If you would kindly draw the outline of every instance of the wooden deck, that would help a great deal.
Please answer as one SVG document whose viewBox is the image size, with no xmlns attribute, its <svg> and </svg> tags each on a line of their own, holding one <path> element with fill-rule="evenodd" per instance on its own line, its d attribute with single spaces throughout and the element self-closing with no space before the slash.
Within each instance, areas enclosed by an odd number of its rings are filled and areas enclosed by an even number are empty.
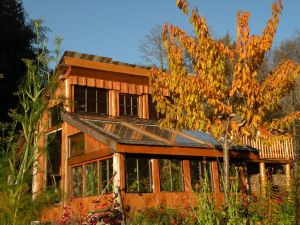
<svg viewBox="0 0 300 225">
<path fill-rule="evenodd" d="M 269 141 L 267 137 L 266 136 L 265 141 L 266 143 L 258 139 L 254 139 L 244 138 L 242 140 L 243 144 L 256 148 L 259 150 L 259 158 L 264 159 L 276 159 L 291 160 L 295 159 L 295 152 L 293 146 L 293 138 L 290 137 L 284 140 L 272 140 L 271 142 L 269 137 Z"/>
</svg>

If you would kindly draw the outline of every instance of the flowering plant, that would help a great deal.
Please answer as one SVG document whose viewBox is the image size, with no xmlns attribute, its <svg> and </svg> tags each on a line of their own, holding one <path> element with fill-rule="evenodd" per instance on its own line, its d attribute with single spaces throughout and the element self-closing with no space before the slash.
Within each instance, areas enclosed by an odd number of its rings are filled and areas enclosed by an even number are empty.
<svg viewBox="0 0 300 225">
<path fill-rule="evenodd" d="M 104 225 L 108 224 L 115 225 L 120 225 L 123 219 L 123 215 L 120 209 L 120 204 L 115 199 L 119 196 L 115 192 L 114 196 L 109 198 L 100 205 L 97 206 L 86 215 L 82 218 L 82 224 L 85 225 L 97 225 L 99 224 Z"/>
</svg>

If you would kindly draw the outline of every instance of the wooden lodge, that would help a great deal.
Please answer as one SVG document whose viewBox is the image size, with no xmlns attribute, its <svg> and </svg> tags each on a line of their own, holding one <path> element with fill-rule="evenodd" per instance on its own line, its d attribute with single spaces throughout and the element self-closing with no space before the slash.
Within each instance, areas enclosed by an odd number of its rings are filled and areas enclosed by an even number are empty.
<svg viewBox="0 0 300 225">
<path fill-rule="evenodd" d="M 59 81 L 56 96 L 49 98 L 49 110 L 46 114 L 42 126 L 46 131 L 44 140 L 40 143 L 41 147 L 46 147 L 47 151 L 40 155 L 34 167 L 33 188 L 33 196 L 37 195 L 41 191 L 55 187 L 61 190 L 56 203 L 44 210 L 41 220 L 46 221 L 58 222 L 62 214 L 64 205 L 69 204 L 76 210 L 87 212 L 94 207 L 101 194 L 109 195 L 113 192 L 118 192 L 124 209 L 128 209 L 131 213 L 142 208 L 159 205 L 174 207 L 193 202 L 193 197 L 199 189 L 201 179 L 206 173 L 209 185 L 209 189 L 216 200 L 217 204 L 221 204 L 223 197 L 223 187 L 221 179 L 222 151 L 217 142 L 207 134 L 199 131 L 194 132 L 185 130 L 179 132 L 167 129 L 160 129 L 157 125 L 157 120 L 162 116 L 155 111 L 155 106 L 151 99 L 151 90 L 148 85 L 149 79 L 149 68 L 115 61 L 109 58 L 72 52 L 65 52 L 57 68 L 56 76 Z M 273 183 L 283 190 L 289 190 L 290 184 L 290 165 L 294 158 L 292 140 L 277 142 L 267 146 L 256 140 L 243 139 L 244 144 L 236 146 L 230 153 L 231 157 L 231 180 L 238 182 L 240 191 L 246 193 L 257 194 L 261 192 L 261 187 L 266 181 L 268 174 L 272 173 Z M 64 99 L 62 104 L 57 98 Z M 169 92 L 165 91 L 166 97 Z"/>
</svg>

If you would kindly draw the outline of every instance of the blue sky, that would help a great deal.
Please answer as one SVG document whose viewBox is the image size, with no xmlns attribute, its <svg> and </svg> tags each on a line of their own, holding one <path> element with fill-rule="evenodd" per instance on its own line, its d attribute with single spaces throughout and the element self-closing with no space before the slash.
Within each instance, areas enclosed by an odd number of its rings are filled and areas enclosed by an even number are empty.
<svg viewBox="0 0 300 225">
<path fill-rule="evenodd" d="M 90 54 L 94 54 L 113 58 L 115 60 L 131 63 L 142 64 L 143 60 L 140 56 L 139 46 L 143 38 L 155 25 L 159 25 L 165 22 L 173 24 L 183 28 L 188 31 L 192 30 L 191 26 L 188 22 L 188 18 L 182 14 L 176 6 L 176 0 L 23 0 L 23 6 L 30 19 L 43 19 L 45 25 L 52 30 L 49 34 L 49 47 L 53 48 L 54 37 L 59 35 L 64 39 L 61 51 L 70 50 Z M 235 37 L 236 15 L 238 10 L 246 10 L 251 13 L 250 22 L 251 34 L 257 34 L 261 32 L 271 14 L 271 8 L 272 0 L 190 0 L 190 4 L 196 6 L 200 14 L 206 17 L 208 25 L 212 28 L 214 36 L 219 37 L 223 36 L 228 31 L 234 39 Z M 284 7 L 276 37 L 275 44 L 277 44 L 281 41 L 292 36 L 296 30 L 300 30 L 300 0 L 284 0 Z"/>
</svg>

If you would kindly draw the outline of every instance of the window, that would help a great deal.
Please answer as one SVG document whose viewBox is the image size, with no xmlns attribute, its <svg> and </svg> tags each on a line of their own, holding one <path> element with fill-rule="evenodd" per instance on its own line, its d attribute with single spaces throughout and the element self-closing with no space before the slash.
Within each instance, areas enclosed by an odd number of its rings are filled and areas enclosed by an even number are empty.
<svg viewBox="0 0 300 225">
<path fill-rule="evenodd" d="M 242 178 L 244 171 L 244 167 L 242 163 L 234 162 L 230 162 L 229 167 L 229 180 L 230 184 L 229 191 L 231 192 L 242 191 L 242 189 L 245 189 L 245 185 Z M 223 167 L 224 165 L 222 161 L 220 164 L 219 162 L 219 175 L 220 191 L 223 192 L 224 190 L 224 178 Z"/>
<path fill-rule="evenodd" d="M 211 162 L 209 162 L 205 160 L 190 160 L 190 169 L 191 181 L 191 185 L 194 191 L 200 192 L 201 191 L 206 191 L 210 192 L 213 191 L 213 184 L 212 175 Z"/>
<path fill-rule="evenodd" d="M 69 156 L 71 157 L 79 155 L 84 154 L 85 148 L 85 143 L 84 134 L 82 133 L 79 133 L 69 136 Z"/>
<path fill-rule="evenodd" d="M 108 114 L 108 90 L 106 89 L 93 88 L 89 87 L 79 86 L 75 85 L 77 86 L 74 86 L 74 92 L 75 112 L 82 112 L 93 113 L 104 114 Z"/>
<path fill-rule="evenodd" d="M 98 187 L 97 170 L 97 162 L 93 162 L 93 163 L 86 164 L 85 171 L 85 189 L 86 195 L 97 195 L 98 193 Z"/>
<path fill-rule="evenodd" d="M 149 96 L 148 102 L 149 106 L 149 118 L 152 119 L 160 119 L 164 118 L 164 115 L 161 113 L 157 112 L 156 107 L 157 102 L 153 102 L 152 100 L 152 96 L 150 94 Z"/>
<path fill-rule="evenodd" d="M 62 107 L 61 105 L 57 105 L 49 109 L 49 128 L 56 126 L 58 126 L 61 122 L 62 124 L 62 120 L 60 112 L 61 112 Z"/>
<path fill-rule="evenodd" d="M 83 194 L 83 169 L 82 164 L 81 166 L 77 166 L 72 168 L 72 191 L 73 197 L 81 197 Z"/>
<path fill-rule="evenodd" d="M 46 186 L 49 187 L 59 187 L 59 185 L 61 178 L 60 170 L 61 166 L 61 146 L 62 132 L 63 131 L 59 130 L 58 131 L 48 134 L 47 134 L 46 138 L 47 144 L 46 148 L 47 156 L 47 167 Z"/>
<path fill-rule="evenodd" d="M 170 191 L 172 192 L 177 191 L 184 191 L 183 182 L 182 161 L 177 159 L 159 159 L 159 165 L 160 185 L 161 191 Z"/>
<path fill-rule="evenodd" d="M 119 101 L 120 111 L 120 115 L 123 116 L 138 116 L 138 96 L 136 95 L 120 94 Z"/>
<path fill-rule="evenodd" d="M 113 189 L 113 184 L 112 180 L 113 174 L 113 161 L 111 157 L 110 159 L 100 160 L 92 162 L 87 163 L 83 163 L 77 166 L 71 167 L 71 192 L 73 197 L 91 196 L 101 194 L 104 190 L 104 193 L 111 193 Z"/>
<path fill-rule="evenodd" d="M 152 192 L 152 174 L 151 170 L 152 168 L 151 164 L 151 160 L 146 158 L 138 158 L 126 157 L 125 161 L 126 181 L 126 192 Z"/>
<path fill-rule="evenodd" d="M 100 193 L 102 193 L 105 189 L 105 192 L 112 192 L 113 186 L 111 180 L 111 179 L 113 176 L 113 159 L 111 158 L 112 159 L 104 160 L 99 162 L 100 164 L 99 178 L 100 182 Z M 110 185 L 107 187 L 108 183 Z"/>
</svg>

